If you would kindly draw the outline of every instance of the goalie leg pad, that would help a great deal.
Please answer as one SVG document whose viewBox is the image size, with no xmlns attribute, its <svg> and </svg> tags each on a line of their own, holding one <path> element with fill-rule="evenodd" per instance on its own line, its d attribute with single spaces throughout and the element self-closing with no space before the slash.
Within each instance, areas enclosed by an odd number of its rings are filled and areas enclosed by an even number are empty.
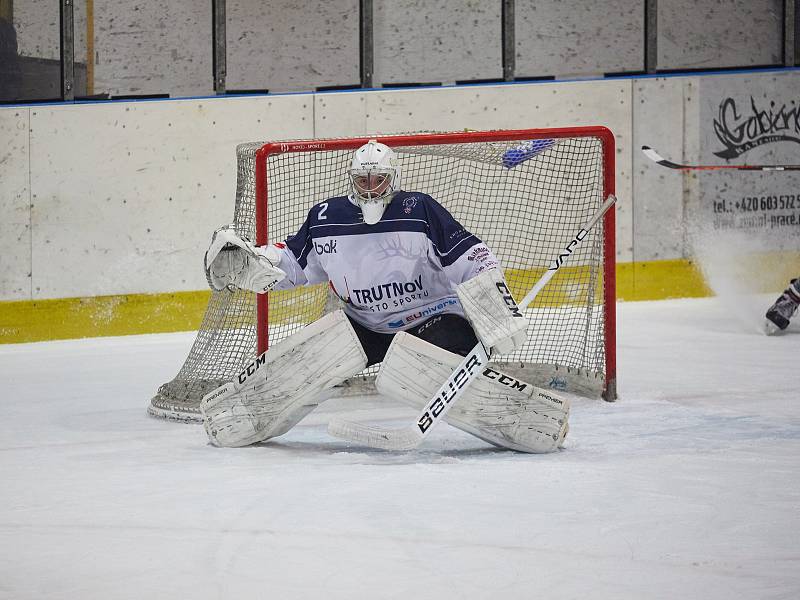
<svg viewBox="0 0 800 600">
<path fill-rule="evenodd" d="M 206 395 L 201 402 L 205 430 L 214 446 L 237 447 L 253 444 L 285 433 L 330 395 L 325 392 L 366 367 L 367 359 L 353 328 L 342 311 L 337 310 L 323 317 L 275 346 L 248 364 L 234 381 L 227 383 Z"/>
<path fill-rule="evenodd" d="M 492 444 L 528 453 L 546 453 L 555 451 L 562 445 L 568 430 L 569 401 L 548 390 L 541 389 L 489 367 L 482 372 L 445 416 L 445 421 Z M 396 335 L 382 364 L 376 380 L 376 387 L 380 393 L 393 397 L 410 406 L 421 409 L 461 361 L 462 357 L 402 332 Z"/>
</svg>

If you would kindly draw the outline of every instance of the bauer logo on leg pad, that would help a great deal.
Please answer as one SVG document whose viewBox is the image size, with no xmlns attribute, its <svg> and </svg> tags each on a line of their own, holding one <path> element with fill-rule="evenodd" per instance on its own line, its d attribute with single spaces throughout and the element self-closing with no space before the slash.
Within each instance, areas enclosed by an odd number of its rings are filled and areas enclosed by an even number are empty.
<svg viewBox="0 0 800 600">
<path fill-rule="evenodd" d="M 476 354 L 473 353 L 469 358 L 465 366 L 452 374 L 440 392 L 429 404 L 426 411 L 418 421 L 417 425 L 421 433 L 425 433 L 437 418 L 441 416 L 446 406 L 455 399 L 458 393 L 472 378 L 476 370 L 481 366 L 481 362 Z"/>
</svg>

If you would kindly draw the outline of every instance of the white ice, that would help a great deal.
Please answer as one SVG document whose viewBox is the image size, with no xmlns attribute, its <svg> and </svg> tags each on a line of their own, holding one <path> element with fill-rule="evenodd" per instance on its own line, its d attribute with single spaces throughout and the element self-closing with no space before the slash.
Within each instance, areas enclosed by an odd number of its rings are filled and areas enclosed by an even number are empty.
<svg viewBox="0 0 800 600">
<path fill-rule="evenodd" d="M 795 322 L 783 336 L 768 338 L 759 332 L 761 316 L 773 297 L 754 300 L 751 311 L 732 312 L 719 298 L 619 304 L 619 402 L 575 401 L 566 448 L 553 455 L 527 455 L 497 449 L 444 425 L 416 452 L 392 453 L 355 447 L 327 436 L 324 425 L 332 413 L 402 426 L 412 414 L 385 399 L 342 399 L 329 402 L 287 434 L 271 442 L 242 450 L 209 447 L 202 427 L 147 418 L 144 408 L 158 385 L 174 376 L 194 337 L 187 333 L 0 346 L 3 431 L 0 453 L 0 599 L 52 599 L 362 598 L 643 599 L 792 599 L 800 597 L 800 329 Z"/>
</svg>

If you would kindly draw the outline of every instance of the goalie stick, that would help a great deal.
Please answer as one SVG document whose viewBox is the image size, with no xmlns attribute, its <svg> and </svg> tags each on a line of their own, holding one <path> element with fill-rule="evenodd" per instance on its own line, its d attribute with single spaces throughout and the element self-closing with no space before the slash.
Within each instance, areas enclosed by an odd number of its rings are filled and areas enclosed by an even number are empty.
<svg viewBox="0 0 800 600">
<path fill-rule="evenodd" d="M 660 165 L 668 168 L 680 170 L 734 170 L 757 171 L 789 171 L 800 170 L 800 165 L 688 165 L 675 163 L 664 158 L 656 151 L 651 147 L 644 145 L 642 148 L 643 153 L 651 160 Z"/>
<path fill-rule="evenodd" d="M 329 422 L 328 431 L 333 436 L 375 448 L 406 451 L 416 448 L 439 422 L 489 362 L 489 356 L 483 344 L 479 342 L 462 360 L 450 376 L 426 404 L 413 425 L 398 429 L 387 429 L 376 426 L 334 418 Z M 518 305 L 521 312 L 529 305 L 560 268 L 597 222 L 616 201 L 615 195 L 609 195 L 600 208 L 566 246 L 557 254 L 549 268 Z"/>
</svg>

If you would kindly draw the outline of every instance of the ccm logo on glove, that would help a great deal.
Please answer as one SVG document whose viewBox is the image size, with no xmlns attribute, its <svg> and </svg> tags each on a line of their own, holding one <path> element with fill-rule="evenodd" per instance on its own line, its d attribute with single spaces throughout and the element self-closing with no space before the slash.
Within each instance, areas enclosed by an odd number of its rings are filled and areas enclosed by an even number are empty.
<svg viewBox="0 0 800 600">
<path fill-rule="evenodd" d="M 496 286 L 502 297 L 505 303 L 511 312 L 514 317 L 522 317 L 518 307 L 514 300 L 512 295 L 505 282 L 501 281 L 496 283 Z"/>
</svg>

